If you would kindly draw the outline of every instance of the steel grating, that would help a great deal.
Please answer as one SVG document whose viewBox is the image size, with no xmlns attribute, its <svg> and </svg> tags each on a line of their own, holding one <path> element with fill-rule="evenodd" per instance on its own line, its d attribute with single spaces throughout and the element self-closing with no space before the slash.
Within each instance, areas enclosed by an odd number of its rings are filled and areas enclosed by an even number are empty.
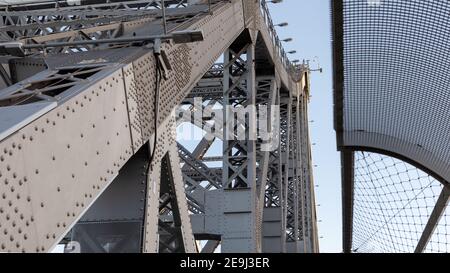
<svg viewBox="0 0 450 273">
<path fill-rule="evenodd" d="M 449 48 L 450 22 L 448 18 L 450 2 L 441 0 L 420 1 L 392 0 L 352 0 L 336 1 L 331 1 L 333 21 L 334 97 L 335 126 L 338 148 L 342 153 L 344 240 L 344 252 L 448 252 L 449 235 L 447 231 L 449 190 L 447 181 L 450 181 L 449 128 L 448 124 L 450 95 L 447 85 L 450 75 L 447 71 L 450 63 Z"/>
<path fill-rule="evenodd" d="M 394 0 L 382 1 L 346 0 L 341 3 L 334 2 L 334 18 L 335 68 L 336 126 L 339 147 L 370 147 L 397 154 L 413 161 L 446 180 L 450 180 L 450 169 L 448 165 L 450 161 L 450 125 L 448 121 L 450 113 L 447 109 L 450 103 L 450 94 L 448 85 L 450 74 L 446 71 L 450 64 L 450 39 L 450 24 L 448 17 L 450 10 L 450 2 L 438 0 L 432 1 L 400 1 Z"/>
<path fill-rule="evenodd" d="M 361 152 L 355 152 L 355 159 L 353 229 L 353 239 L 352 252 L 384 252 L 407 253 L 414 252 L 443 186 L 434 178 L 411 165 L 400 160 L 375 153 Z"/>
</svg>

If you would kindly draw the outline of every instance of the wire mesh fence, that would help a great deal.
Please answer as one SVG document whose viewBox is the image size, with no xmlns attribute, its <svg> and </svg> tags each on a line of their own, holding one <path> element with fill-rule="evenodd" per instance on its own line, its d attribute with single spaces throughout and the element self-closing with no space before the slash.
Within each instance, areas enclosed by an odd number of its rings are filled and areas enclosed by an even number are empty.
<svg viewBox="0 0 450 273">
<path fill-rule="evenodd" d="M 441 183 L 426 173 L 407 163 L 394 158 L 374 153 L 362 152 L 355 152 L 354 181 L 353 237 L 352 242 L 352 252 L 399 253 L 405 253 L 414 252 L 443 187 Z M 448 252 L 448 247 L 450 216 L 444 215 L 439 222 L 426 248 L 426 252 Z"/>
</svg>

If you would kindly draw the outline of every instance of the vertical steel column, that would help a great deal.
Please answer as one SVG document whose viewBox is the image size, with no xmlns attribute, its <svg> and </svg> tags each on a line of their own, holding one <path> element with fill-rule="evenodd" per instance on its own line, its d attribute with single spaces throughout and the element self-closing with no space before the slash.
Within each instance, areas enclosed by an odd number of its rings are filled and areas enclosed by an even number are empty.
<svg viewBox="0 0 450 273">
<path fill-rule="evenodd" d="M 274 77 L 265 77 L 257 79 L 257 104 L 260 106 L 268 106 L 267 117 L 267 124 L 265 124 L 272 134 L 266 142 L 270 142 L 270 145 L 261 140 L 259 141 L 260 147 L 264 147 L 265 151 L 261 151 L 259 157 L 259 164 L 258 181 L 261 180 L 261 185 L 259 185 L 261 192 L 260 201 L 264 199 L 263 218 L 263 252 L 274 253 L 285 252 L 285 236 L 284 215 L 282 191 L 283 184 L 282 167 L 281 137 L 280 106 L 280 95 L 278 86 Z M 266 123 L 263 118 L 258 121 Z M 278 124 L 274 126 L 274 121 Z M 262 112 L 259 116 L 262 117 Z M 272 115 L 277 114 L 277 116 Z"/>
<path fill-rule="evenodd" d="M 255 105 L 256 99 L 255 80 L 255 68 L 254 55 L 255 49 L 253 44 L 248 44 L 237 53 L 230 48 L 225 52 L 224 63 L 224 93 L 223 97 L 224 115 L 223 162 L 223 214 L 225 223 L 222 232 L 222 252 L 261 252 L 261 228 L 262 220 L 257 213 L 258 205 L 256 189 L 257 174 L 256 163 L 256 120 Z M 243 138 L 242 129 L 245 129 L 245 137 Z"/>
<path fill-rule="evenodd" d="M 189 216 L 186 198 L 178 154 L 177 144 L 175 140 L 175 119 L 173 115 L 159 126 L 158 135 L 158 141 L 156 146 L 155 157 L 149 168 L 147 195 L 147 204 L 145 212 L 145 218 L 143 252 L 157 252 L 161 251 L 168 252 L 196 252 L 196 248 Z M 169 209 L 172 213 L 167 213 Z"/>
<path fill-rule="evenodd" d="M 287 163 L 288 169 L 288 177 L 287 212 L 287 230 L 288 252 L 297 252 L 298 248 L 299 229 L 298 216 L 299 211 L 298 202 L 297 160 L 297 149 L 298 145 L 297 130 L 296 100 L 290 97 L 290 106 L 288 110 L 290 114 L 289 125 L 289 148 L 288 153 L 289 155 Z"/>
<path fill-rule="evenodd" d="M 290 111 L 292 103 L 290 97 L 280 97 L 281 125 L 281 137 L 280 141 L 281 147 L 281 156 L 282 186 L 281 190 L 282 194 L 281 202 L 283 219 L 282 228 L 283 226 L 284 246 L 284 250 L 287 251 L 287 242 L 289 241 L 288 228 L 288 210 L 289 201 L 288 203 L 289 181 L 289 174 L 290 140 L 291 130 L 290 126 L 291 120 L 291 111 Z"/>
<path fill-rule="evenodd" d="M 296 168 L 298 208 L 298 214 L 297 214 L 299 223 L 298 224 L 298 240 L 301 242 L 300 249 L 303 252 L 307 252 L 306 247 L 306 226 L 305 217 L 306 213 L 305 198 L 306 195 L 305 190 L 305 182 L 307 181 L 307 177 L 305 176 L 304 169 L 308 162 L 305 158 L 304 155 L 307 146 L 305 146 L 304 123 L 303 107 L 301 97 L 300 95 L 296 100 L 295 110 L 296 112 L 296 136 L 297 140 L 296 153 L 297 158 L 296 162 L 297 164 Z"/>
<path fill-rule="evenodd" d="M 302 192 L 303 196 L 304 208 L 304 213 L 302 218 L 304 222 L 304 236 L 305 252 L 314 252 L 314 234 L 313 230 L 315 221 L 313 218 L 315 207 L 312 197 L 314 189 L 313 187 L 311 173 L 312 172 L 311 165 L 311 157 L 309 135 L 308 125 L 307 104 L 305 96 L 301 95 L 299 99 L 300 103 L 301 127 L 301 133 L 302 143 L 301 148 L 302 150 L 301 155 L 303 163 L 302 164 L 303 181 L 302 185 L 304 189 Z"/>
</svg>

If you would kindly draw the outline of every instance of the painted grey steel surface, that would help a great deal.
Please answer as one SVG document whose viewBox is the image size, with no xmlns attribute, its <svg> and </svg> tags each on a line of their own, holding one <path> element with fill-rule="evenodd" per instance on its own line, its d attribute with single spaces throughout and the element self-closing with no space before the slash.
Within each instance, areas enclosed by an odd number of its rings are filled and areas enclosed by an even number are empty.
<svg viewBox="0 0 450 273">
<path fill-rule="evenodd" d="M 204 138 L 192 153 L 177 143 L 175 108 L 190 98 L 200 94 L 224 105 L 241 101 L 244 94 L 246 105 L 265 104 L 284 105 L 285 111 L 297 115 L 297 126 L 307 126 L 307 122 L 298 118 L 307 113 L 298 106 L 308 102 L 301 97 L 308 97 L 308 67 L 295 66 L 288 60 L 275 31 L 265 1 L 212 1 L 211 14 L 205 0 L 196 5 L 185 1 L 166 1 L 168 33 L 179 30 L 203 30 L 204 41 L 186 44 L 163 43 L 162 48 L 172 69 L 166 71 L 166 78 L 158 80 L 158 65 L 151 43 L 80 45 L 76 41 L 162 34 L 163 29 L 160 14 L 161 2 L 153 1 L 98 1 L 92 6 L 40 6 L 13 7 L 7 12 L 1 11 L 0 37 L 4 41 L 19 41 L 25 44 L 57 42 L 69 42 L 65 46 L 44 50 L 25 50 L 26 57 L 3 56 L 2 63 L 15 64 L 9 66 L 12 82 L 4 81 L 9 86 L 0 91 L 0 111 L 6 111 L 11 107 L 27 109 L 25 117 L 14 116 L 17 121 L 3 127 L 10 130 L 1 141 L 0 179 L 4 182 L 0 188 L 0 217 L 3 231 L 0 235 L 0 251 L 48 252 L 63 239 L 79 239 L 86 252 L 201 252 L 193 239 L 208 239 L 206 251 L 214 251 L 219 240 L 223 252 L 249 252 L 276 251 L 264 248 L 263 239 L 274 234 L 273 230 L 263 228 L 265 207 L 279 211 L 279 252 L 287 251 L 284 245 L 287 223 L 291 220 L 310 223 L 313 237 L 318 233 L 313 223 L 314 205 L 305 208 L 304 202 L 311 199 L 307 181 L 300 176 L 293 178 L 290 174 L 312 173 L 309 154 L 298 146 L 309 145 L 308 135 L 299 131 L 289 133 L 296 141 L 271 153 L 259 151 L 262 143 L 248 140 L 239 145 L 245 148 L 239 156 L 230 153 L 238 144 L 224 139 L 226 124 L 213 137 L 223 140 L 226 159 L 221 170 L 208 167 L 206 154 L 212 143 Z M 292 126 L 290 116 L 282 116 L 283 129 L 278 142 L 289 143 L 286 133 Z M 287 201 L 289 186 L 296 189 L 295 204 Z M 301 251 L 316 252 L 317 246 L 302 244 Z M 27 111 L 44 104 L 52 105 L 53 109 Z M 223 53 L 227 57 L 223 65 L 214 63 Z M 28 76 L 26 67 L 36 67 L 36 73 Z M 302 238 L 298 236 L 293 239 L 299 246 Z M 296 162 L 291 162 L 289 155 L 295 154 Z M 55 18 L 55 12 L 65 16 Z"/>
</svg>

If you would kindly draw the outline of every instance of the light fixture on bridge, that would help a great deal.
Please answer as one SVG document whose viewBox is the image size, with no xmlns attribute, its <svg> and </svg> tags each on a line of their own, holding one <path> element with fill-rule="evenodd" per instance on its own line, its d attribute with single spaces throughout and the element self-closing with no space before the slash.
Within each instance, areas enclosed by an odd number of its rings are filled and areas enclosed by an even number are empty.
<svg viewBox="0 0 450 273">
<path fill-rule="evenodd" d="M 283 39 L 282 42 L 291 42 L 294 40 L 291 38 L 285 38 L 287 39 Z"/>
<path fill-rule="evenodd" d="M 14 56 L 23 57 L 24 56 L 23 43 L 19 42 L 8 42 L 4 43 L 1 43 L 0 46 L 0 55 L 10 55 Z"/>
<path fill-rule="evenodd" d="M 319 71 L 317 72 L 323 73 L 323 68 L 320 68 L 316 69 L 311 69 L 308 71 L 312 72 Z"/>
<path fill-rule="evenodd" d="M 205 40 L 204 39 L 203 32 L 200 30 L 192 31 L 188 30 L 184 30 L 182 31 L 175 31 L 171 33 L 172 39 L 175 44 L 198 42 Z"/>
<path fill-rule="evenodd" d="M 276 24 L 273 26 L 280 27 L 285 27 L 289 25 L 288 22 L 281 22 L 283 23 Z"/>
</svg>

